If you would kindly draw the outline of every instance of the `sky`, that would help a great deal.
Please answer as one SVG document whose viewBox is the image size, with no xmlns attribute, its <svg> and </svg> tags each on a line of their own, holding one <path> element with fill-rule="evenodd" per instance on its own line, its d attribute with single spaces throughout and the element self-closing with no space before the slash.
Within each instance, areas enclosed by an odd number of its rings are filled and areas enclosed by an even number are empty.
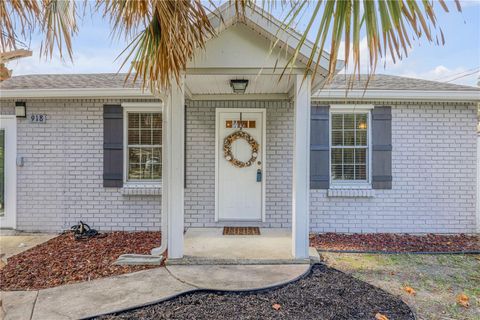
<svg viewBox="0 0 480 320">
<path fill-rule="evenodd" d="M 457 12 L 452 1 L 447 0 L 447 5 L 451 9 L 448 14 L 438 9 L 437 14 L 438 21 L 444 33 L 446 42 L 444 46 L 431 45 L 424 39 L 416 41 L 409 50 L 408 56 L 394 64 L 388 56 L 386 66 L 380 63 L 377 67 L 377 73 L 389 74 L 475 86 L 480 75 L 480 0 L 461 0 L 463 12 Z M 124 39 L 112 38 L 110 32 L 110 24 L 97 13 L 89 14 L 81 19 L 79 31 L 73 42 L 74 54 L 73 62 L 68 59 L 62 61 L 57 54 L 51 60 L 39 56 L 41 41 L 41 35 L 37 34 L 32 35 L 27 44 L 33 52 L 32 57 L 25 58 L 9 63 L 8 68 L 13 69 L 14 75 L 64 73 L 89 73 L 118 72 L 124 59 L 118 57 L 129 42 Z M 362 71 L 366 71 L 367 57 L 366 37 L 361 40 Z M 304 18 L 295 26 L 300 30 L 305 29 L 306 23 Z M 275 12 L 277 16 L 282 12 Z M 312 32 L 309 37 L 313 37 Z"/>
</svg>

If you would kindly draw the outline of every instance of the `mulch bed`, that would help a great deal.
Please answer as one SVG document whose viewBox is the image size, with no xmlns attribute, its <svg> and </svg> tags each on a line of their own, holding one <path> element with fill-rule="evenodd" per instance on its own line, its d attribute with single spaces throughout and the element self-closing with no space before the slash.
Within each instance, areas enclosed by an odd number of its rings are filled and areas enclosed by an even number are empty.
<svg viewBox="0 0 480 320">
<path fill-rule="evenodd" d="M 459 234 L 461 235 L 444 235 L 430 234 L 422 236 L 403 234 L 347 234 L 327 233 L 325 234 L 315 234 L 310 236 L 310 245 L 315 247 L 320 250 L 329 251 L 349 251 L 370 252 L 374 251 L 385 252 L 411 253 L 444 252 L 469 252 L 480 251 L 480 236 Z"/>
<path fill-rule="evenodd" d="M 191 293 L 161 303 L 114 315 L 99 317 L 104 320 L 125 319 L 137 319 L 141 320 L 154 319 L 363 319 L 374 319 L 377 313 L 383 314 L 390 319 L 403 320 L 415 319 L 413 314 L 409 307 L 399 299 L 379 289 L 339 271 L 322 265 L 316 265 L 308 276 L 280 288 L 265 292 L 249 293 L 207 293 L 203 292 Z"/>
<path fill-rule="evenodd" d="M 76 242 L 72 233 L 66 233 L 8 259 L 6 266 L 0 270 L 0 290 L 33 290 L 47 288 L 70 283 L 85 281 L 153 268 L 155 266 L 119 266 L 111 264 L 121 255 L 126 253 L 149 254 L 151 249 L 160 245 L 160 232 L 112 232 L 101 234 L 106 236 Z"/>
</svg>

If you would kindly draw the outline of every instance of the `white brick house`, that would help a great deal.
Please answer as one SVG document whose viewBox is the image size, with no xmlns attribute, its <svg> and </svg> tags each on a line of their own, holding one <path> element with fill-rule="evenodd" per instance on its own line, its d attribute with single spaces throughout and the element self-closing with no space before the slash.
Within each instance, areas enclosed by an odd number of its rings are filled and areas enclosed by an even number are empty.
<svg viewBox="0 0 480 320">
<path fill-rule="evenodd" d="M 301 53 L 296 65 L 279 81 L 277 65 L 288 62 L 290 50 L 269 51 L 277 21 L 250 12 L 244 21 L 226 20 L 219 36 L 209 41 L 205 51 L 199 51 L 187 69 L 181 84 L 175 84 L 169 92 L 154 96 L 129 83 L 124 86 L 124 75 L 102 74 L 76 75 L 36 75 L 15 77 L 0 84 L 0 145 L 3 149 L 3 172 L 0 226 L 29 231 L 60 231 L 82 219 L 99 230 L 162 230 L 171 257 L 182 257 L 183 227 L 255 226 L 292 229 L 293 255 L 300 258 L 307 255 L 308 232 L 475 233 L 478 229 L 477 206 L 477 114 L 480 92 L 477 88 L 390 76 L 378 75 L 370 83 L 365 94 L 362 81 L 346 93 L 344 78 L 340 76 L 324 87 L 325 69 L 319 70 L 314 83 L 303 79 L 306 52 Z M 235 167 L 224 153 L 225 137 L 237 131 L 248 132 L 259 145 L 257 153 L 241 139 L 231 145 L 234 156 L 244 162 L 254 156 L 252 163 L 242 168 Z M 249 80 L 245 93 L 233 93 L 230 80 Z M 280 35 L 283 45 L 295 47 L 296 33 L 292 31 Z M 328 61 L 328 54 L 323 53 L 322 66 Z M 14 115 L 26 109 L 26 117 Z"/>
</svg>

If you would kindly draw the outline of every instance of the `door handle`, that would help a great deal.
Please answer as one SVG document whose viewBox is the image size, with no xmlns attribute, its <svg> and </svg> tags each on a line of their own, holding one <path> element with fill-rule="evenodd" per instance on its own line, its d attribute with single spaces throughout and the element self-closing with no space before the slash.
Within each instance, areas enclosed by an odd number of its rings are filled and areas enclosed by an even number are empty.
<svg viewBox="0 0 480 320">
<path fill-rule="evenodd" d="M 256 178 L 256 182 L 261 182 L 262 180 L 262 171 L 261 169 L 257 169 Z"/>
</svg>

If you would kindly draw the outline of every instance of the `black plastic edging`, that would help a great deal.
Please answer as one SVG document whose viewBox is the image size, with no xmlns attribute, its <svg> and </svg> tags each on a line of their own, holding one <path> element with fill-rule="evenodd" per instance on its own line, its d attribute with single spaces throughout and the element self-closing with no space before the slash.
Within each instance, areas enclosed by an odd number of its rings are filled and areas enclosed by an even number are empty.
<svg viewBox="0 0 480 320">
<path fill-rule="evenodd" d="M 317 249 L 318 252 L 333 253 L 349 253 L 360 254 L 364 253 L 365 254 L 375 254 L 398 255 L 404 255 L 408 254 L 417 255 L 450 255 L 448 254 L 457 255 L 475 255 L 480 254 L 480 251 L 460 251 L 448 252 L 444 251 L 438 252 L 407 252 L 385 251 L 371 251 L 349 250 L 327 250 Z"/>
<path fill-rule="evenodd" d="M 304 278 L 310 275 L 314 266 L 323 263 L 313 263 L 306 272 L 289 281 L 284 283 L 276 284 L 262 288 L 256 289 L 234 290 L 203 289 L 194 289 L 186 291 L 170 296 L 150 302 L 118 310 L 113 312 L 109 312 L 95 315 L 90 317 L 80 318 L 80 320 L 89 320 L 97 318 L 103 316 L 111 315 L 115 315 L 127 312 L 132 311 L 145 307 L 168 301 L 191 294 L 196 293 L 226 294 L 246 295 L 250 294 L 259 293 L 265 292 L 281 288 L 292 283 Z"/>
</svg>

